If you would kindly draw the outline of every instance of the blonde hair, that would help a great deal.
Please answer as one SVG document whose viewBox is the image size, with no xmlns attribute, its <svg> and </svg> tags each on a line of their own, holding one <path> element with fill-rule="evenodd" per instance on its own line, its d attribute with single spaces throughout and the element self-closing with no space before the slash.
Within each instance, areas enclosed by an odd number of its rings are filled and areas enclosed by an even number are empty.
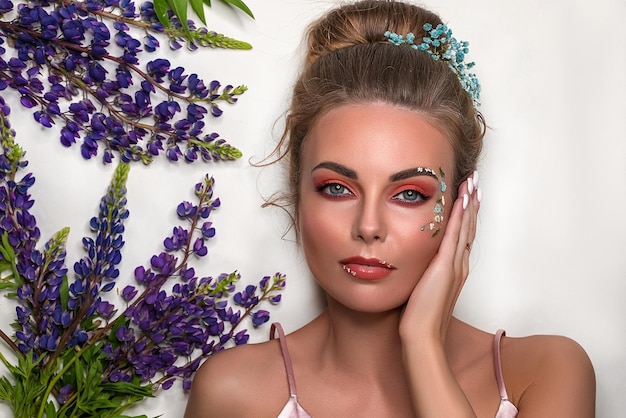
<svg viewBox="0 0 626 418">
<path fill-rule="evenodd" d="M 283 196 L 282 203 L 293 207 L 297 216 L 302 146 L 312 126 L 322 115 L 342 105 L 381 102 L 414 110 L 425 116 L 449 138 L 455 155 L 455 172 L 450 175 L 455 194 L 461 182 L 475 170 L 486 126 L 482 115 L 475 109 L 471 98 L 462 87 L 456 75 L 444 62 L 433 60 L 427 53 L 409 48 L 390 44 L 384 34 L 387 30 L 401 34 L 413 33 L 417 39 L 427 36 L 422 26 L 427 22 L 434 26 L 443 22 L 438 15 L 415 5 L 393 0 L 363 0 L 335 8 L 310 25 L 306 34 L 307 53 L 302 71 L 295 84 L 284 133 L 274 152 L 278 161 L 287 156 L 289 163 L 289 192 Z"/>
</svg>

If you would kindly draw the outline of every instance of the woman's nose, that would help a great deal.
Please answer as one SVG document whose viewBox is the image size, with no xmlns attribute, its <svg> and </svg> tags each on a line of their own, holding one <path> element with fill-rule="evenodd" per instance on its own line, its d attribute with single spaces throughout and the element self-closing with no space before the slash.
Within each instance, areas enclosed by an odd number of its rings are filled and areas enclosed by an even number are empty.
<svg viewBox="0 0 626 418">
<path fill-rule="evenodd" d="M 367 243 L 378 241 L 384 241 L 386 237 L 386 227 L 383 214 L 383 210 L 380 206 L 380 202 L 364 200 L 360 201 L 359 209 L 356 214 L 353 223 L 353 236 L 355 239 L 364 241 Z"/>
</svg>

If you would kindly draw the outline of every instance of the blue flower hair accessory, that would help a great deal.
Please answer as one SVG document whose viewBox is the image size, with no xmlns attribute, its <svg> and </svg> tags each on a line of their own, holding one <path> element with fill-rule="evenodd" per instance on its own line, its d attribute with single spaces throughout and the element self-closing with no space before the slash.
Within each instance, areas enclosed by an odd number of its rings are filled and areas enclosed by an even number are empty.
<svg viewBox="0 0 626 418">
<path fill-rule="evenodd" d="M 481 90 L 479 82 L 475 74 L 468 71 L 476 64 L 473 62 L 465 62 L 465 57 L 469 52 L 469 43 L 465 41 L 459 41 L 452 36 L 452 31 L 446 25 L 440 24 L 433 28 L 432 24 L 428 23 L 423 25 L 423 29 L 426 31 L 428 36 L 423 37 L 421 44 L 415 44 L 415 34 L 409 33 L 405 36 L 407 37 L 388 31 L 383 34 L 392 44 L 397 45 L 407 44 L 414 49 L 424 51 L 430 55 L 433 60 L 440 60 L 445 61 L 458 77 L 464 90 L 469 94 L 473 101 L 475 107 L 479 107 L 480 92 Z"/>
</svg>

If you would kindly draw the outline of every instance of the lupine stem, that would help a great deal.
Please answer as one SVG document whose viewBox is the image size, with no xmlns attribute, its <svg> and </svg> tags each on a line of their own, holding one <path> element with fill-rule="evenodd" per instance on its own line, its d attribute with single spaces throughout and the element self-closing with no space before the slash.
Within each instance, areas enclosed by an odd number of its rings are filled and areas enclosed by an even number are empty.
<svg viewBox="0 0 626 418">
<path fill-rule="evenodd" d="M 24 356 L 24 355 L 16 344 L 0 329 L 0 337 L 13 351 L 14 352 L 19 355 Z M 2 360 L 6 365 L 6 361 L 4 361 L 4 358 L 0 351 L 0 356 L 2 356 Z"/>
</svg>

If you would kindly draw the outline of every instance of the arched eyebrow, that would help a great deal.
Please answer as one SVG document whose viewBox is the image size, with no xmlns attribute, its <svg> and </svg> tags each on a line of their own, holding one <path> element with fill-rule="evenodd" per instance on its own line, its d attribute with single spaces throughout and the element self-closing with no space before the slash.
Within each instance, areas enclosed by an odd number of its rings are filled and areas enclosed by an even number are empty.
<svg viewBox="0 0 626 418">
<path fill-rule="evenodd" d="M 420 167 L 409 168 L 393 174 L 389 178 L 390 182 L 394 182 L 403 180 L 414 177 L 423 176 L 429 176 L 439 181 L 439 178 L 433 169 L 419 166 Z M 314 167 L 312 171 L 322 168 L 328 169 L 350 179 L 357 180 L 358 178 L 357 172 L 341 164 L 334 162 L 322 162 Z"/>
<path fill-rule="evenodd" d="M 423 176 L 428 176 L 433 178 L 439 181 L 439 177 L 438 177 L 433 169 L 425 167 L 418 167 L 403 170 L 390 176 L 390 181 L 393 182 L 403 180 L 414 177 Z"/>
<path fill-rule="evenodd" d="M 358 179 L 357 172 L 341 164 L 333 162 L 321 162 L 311 170 L 314 171 L 321 168 L 325 168 L 335 172 L 343 176 L 354 180 Z"/>
</svg>

